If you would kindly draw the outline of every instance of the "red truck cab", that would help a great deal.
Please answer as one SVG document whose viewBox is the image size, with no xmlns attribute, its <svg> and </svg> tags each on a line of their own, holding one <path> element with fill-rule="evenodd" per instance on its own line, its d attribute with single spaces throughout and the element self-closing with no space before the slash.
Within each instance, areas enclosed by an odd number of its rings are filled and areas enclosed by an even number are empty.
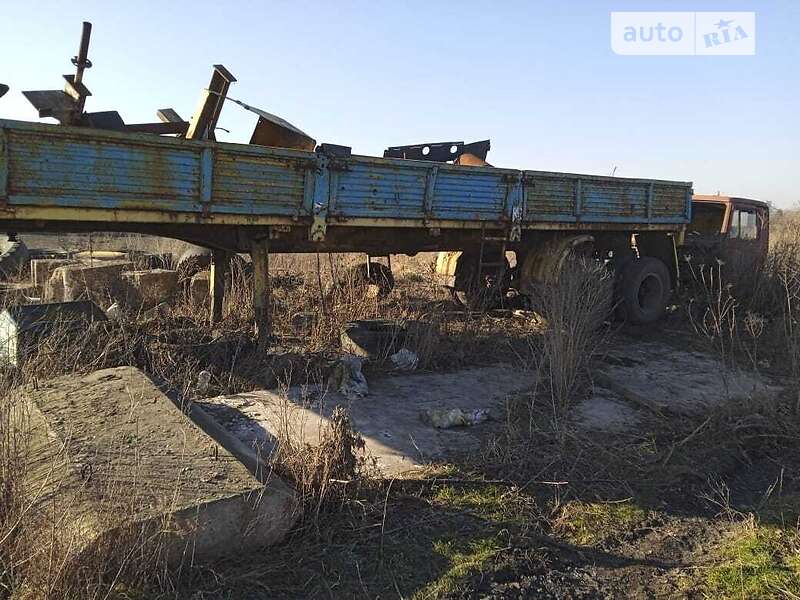
<svg viewBox="0 0 800 600">
<path fill-rule="evenodd" d="M 744 269 L 759 268 L 763 265 L 767 255 L 769 242 L 769 207 L 766 202 L 744 198 L 716 195 L 694 195 L 692 205 L 692 219 L 686 231 L 683 253 L 691 256 L 695 264 L 707 264 L 716 259 L 721 260 L 732 269 Z"/>
</svg>

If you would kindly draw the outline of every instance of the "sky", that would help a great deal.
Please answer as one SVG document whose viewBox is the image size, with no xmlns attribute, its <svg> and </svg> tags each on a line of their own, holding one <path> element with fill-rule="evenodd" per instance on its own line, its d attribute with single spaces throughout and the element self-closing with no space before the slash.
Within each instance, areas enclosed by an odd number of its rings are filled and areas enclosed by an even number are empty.
<svg viewBox="0 0 800 600">
<path fill-rule="evenodd" d="M 488 161 L 501 167 L 693 181 L 695 192 L 753 197 L 786 209 L 800 205 L 800 109 L 800 1 L 661 1 L 399 1 L 210 1 L 98 1 L 0 0 L 0 80 L 12 89 L 0 102 L 0 118 L 37 120 L 36 112 L 19 91 L 62 88 L 61 74 L 72 72 L 83 19 L 94 23 L 89 56 L 93 64 L 83 80 L 92 93 L 85 106 L 88 111 L 117 110 L 128 123 L 156 121 L 155 110 L 170 106 L 188 120 L 217 62 L 225 65 L 237 78 L 228 95 L 285 118 L 319 141 L 351 146 L 354 153 L 380 156 L 387 146 L 425 142 L 492 139 Z M 755 56 L 619 56 L 610 49 L 611 11 L 756 11 Z M 247 142 L 257 117 L 228 102 L 222 114 L 217 138 L 222 141 Z"/>
</svg>

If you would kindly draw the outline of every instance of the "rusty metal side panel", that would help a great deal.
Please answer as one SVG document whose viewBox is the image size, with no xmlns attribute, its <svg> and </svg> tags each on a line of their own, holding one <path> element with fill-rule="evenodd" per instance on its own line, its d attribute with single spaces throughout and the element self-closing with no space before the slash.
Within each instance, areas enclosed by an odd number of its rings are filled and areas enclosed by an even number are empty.
<svg viewBox="0 0 800 600">
<path fill-rule="evenodd" d="M 581 217 L 582 221 L 613 221 L 621 218 L 630 219 L 640 222 L 648 222 L 647 210 L 649 186 L 636 182 L 630 183 L 623 180 L 614 181 L 604 180 L 589 180 L 581 180 L 582 198 L 581 204 L 582 208 Z"/>
<path fill-rule="evenodd" d="M 470 221 L 496 221 L 506 218 L 510 201 L 509 196 L 519 178 L 519 171 L 488 168 L 460 167 L 419 161 L 378 159 L 367 157 L 351 157 L 342 165 L 331 165 L 334 182 L 328 215 L 335 219 L 375 218 Z"/>
<path fill-rule="evenodd" d="M 524 181 L 524 190 L 526 201 L 526 221 L 530 222 L 541 221 L 551 221 L 570 222 L 576 220 L 575 205 L 577 194 L 577 178 L 564 178 L 528 175 Z"/>
<path fill-rule="evenodd" d="M 679 187 L 656 184 L 654 187 L 652 210 L 653 219 L 657 219 L 665 217 L 684 216 L 688 221 L 691 217 L 690 213 L 691 207 L 691 192 L 689 189 L 689 200 L 687 203 L 687 190 Z"/>
<path fill-rule="evenodd" d="M 6 141 L 7 158 L 0 167 L 8 177 L 8 203 L 11 208 L 69 209 L 123 211 L 155 211 L 163 213 L 165 221 L 182 213 L 193 213 L 192 218 L 211 218 L 218 216 L 276 217 L 297 217 L 308 213 L 303 204 L 309 173 L 316 165 L 316 155 L 308 152 L 183 140 L 146 135 L 135 135 L 95 130 L 0 120 L 0 131 Z"/>
<path fill-rule="evenodd" d="M 509 197 L 511 180 L 504 171 L 488 168 L 462 167 L 460 168 L 443 168 L 439 170 L 435 184 L 432 206 L 433 217 L 440 219 L 474 220 L 483 221 L 497 221 L 505 218 Z"/>
<path fill-rule="evenodd" d="M 423 163 L 399 164 L 395 161 L 377 161 L 359 157 L 354 157 L 347 160 L 346 166 L 339 167 L 332 165 L 333 182 L 328 216 L 339 219 L 356 218 L 378 218 L 385 217 L 401 219 L 424 219 L 424 213 L 426 180 L 430 166 Z"/>
<path fill-rule="evenodd" d="M 526 204 L 526 219 L 528 223 L 543 222 L 633 224 L 683 224 L 688 222 L 689 215 L 686 198 L 691 192 L 691 183 L 584 175 L 531 171 L 526 171 L 524 181 Z"/>
<path fill-rule="evenodd" d="M 303 204 L 307 170 L 302 163 L 288 158 L 248 155 L 226 150 L 217 149 L 215 155 L 213 181 L 212 210 L 218 212 L 256 215 L 261 214 L 300 216 L 304 210 Z"/>
<path fill-rule="evenodd" d="M 117 209 L 132 208 L 158 208 L 166 210 L 197 210 L 200 191 L 200 172 L 199 149 L 133 145 L 102 139 L 6 129 L 9 149 L 9 188 L 10 204 L 66 206 L 79 206 Z"/>
</svg>

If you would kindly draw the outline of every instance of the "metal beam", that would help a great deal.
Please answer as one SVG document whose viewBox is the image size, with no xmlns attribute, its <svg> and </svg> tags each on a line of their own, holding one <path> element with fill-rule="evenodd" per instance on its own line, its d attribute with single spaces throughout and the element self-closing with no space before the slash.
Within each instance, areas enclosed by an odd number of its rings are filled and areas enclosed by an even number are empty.
<svg viewBox="0 0 800 600">
<path fill-rule="evenodd" d="M 214 131 L 228 90 L 231 83 L 237 80 L 223 65 L 214 65 L 214 70 L 208 88 L 203 91 L 198 108 L 190 123 L 185 138 L 190 139 L 204 139 L 215 140 Z"/>
<path fill-rule="evenodd" d="M 269 253 L 269 241 L 267 237 L 252 241 L 251 254 L 253 269 L 253 302 L 258 349 L 265 349 L 269 343 L 272 331 L 270 302 Z"/>
<path fill-rule="evenodd" d="M 221 250 L 213 250 L 210 272 L 210 296 L 211 308 L 210 312 L 212 325 L 219 323 L 222 319 L 226 277 L 229 270 L 230 256 L 228 252 Z"/>
<path fill-rule="evenodd" d="M 149 133 L 158 135 L 175 134 L 186 134 L 190 123 L 185 122 L 169 122 L 149 123 L 125 124 L 125 131 L 140 133 Z"/>
</svg>

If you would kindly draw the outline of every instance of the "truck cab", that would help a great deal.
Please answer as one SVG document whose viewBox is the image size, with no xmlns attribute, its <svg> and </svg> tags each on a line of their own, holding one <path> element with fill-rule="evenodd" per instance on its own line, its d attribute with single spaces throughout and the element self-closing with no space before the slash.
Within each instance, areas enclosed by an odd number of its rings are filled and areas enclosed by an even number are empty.
<svg viewBox="0 0 800 600">
<path fill-rule="evenodd" d="M 731 271 L 742 269 L 759 269 L 766 259 L 769 241 L 769 207 L 766 202 L 744 198 L 716 195 L 694 195 L 692 201 L 692 219 L 687 228 L 682 253 L 691 257 L 693 264 L 711 264 L 720 259 Z"/>
</svg>

